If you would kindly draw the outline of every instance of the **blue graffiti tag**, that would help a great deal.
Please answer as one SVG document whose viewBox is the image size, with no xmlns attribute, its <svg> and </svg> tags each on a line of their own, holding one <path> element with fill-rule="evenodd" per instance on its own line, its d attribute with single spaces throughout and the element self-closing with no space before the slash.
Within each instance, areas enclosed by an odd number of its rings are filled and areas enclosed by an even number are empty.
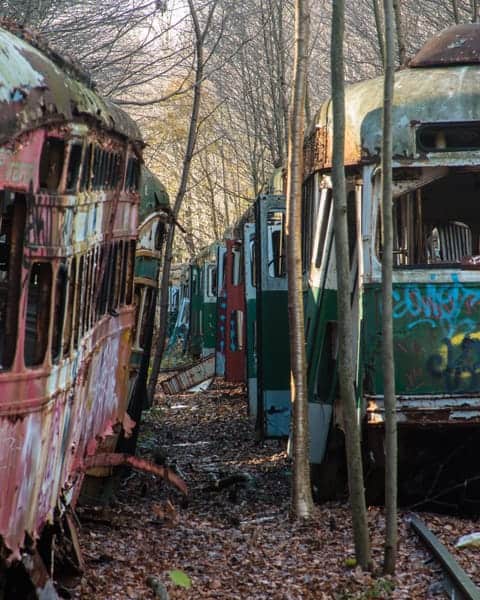
<svg viewBox="0 0 480 600">
<path fill-rule="evenodd" d="M 394 305 L 393 310 L 393 318 L 398 319 L 411 316 L 412 320 L 408 325 L 406 329 L 412 329 L 422 324 L 427 324 L 434 328 L 440 327 L 444 335 L 449 338 L 459 332 L 470 333 L 478 329 L 478 321 L 474 318 L 468 318 L 465 314 L 473 311 L 474 307 L 480 302 L 480 290 L 470 289 L 460 282 L 457 275 L 452 275 L 452 284 L 440 285 L 434 283 L 423 286 L 411 285 L 394 289 L 393 294 Z"/>
</svg>

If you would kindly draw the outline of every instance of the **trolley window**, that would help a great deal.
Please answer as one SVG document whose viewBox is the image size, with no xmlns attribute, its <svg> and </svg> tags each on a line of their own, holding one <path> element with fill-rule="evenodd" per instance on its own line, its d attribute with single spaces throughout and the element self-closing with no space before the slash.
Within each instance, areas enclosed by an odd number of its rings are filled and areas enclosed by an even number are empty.
<svg viewBox="0 0 480 600">
<path fill-rule="evenodd" d="M 242 250 L 240 244 L 236 244 L 232 249 L 232 285 L 236 286 L 242 283 Z"/>
<path fill-rule="evenodd" d="M 132 303 L 133 287 L 134 277 L 135 255 L 136 245 L 135 240 L 131 240 L 129 244 L 128 261 L 127 275 L 126 288 L 126 304 L 130 305 Z"/>
<path fill-rule="evenodd" d="M 321 212 L 320 217 L 318 236 L 315 266 L 317 269 L 321 267 L 323 254 L 324 254 L 328 228 L 331 213 L 332 197 L 332 193 L 331 189 L 324 190 L 324 203 L 322 203 Z"/>
<path fill-rule="evenodd" d="M 435 152 L 455 152 L 480 150 L 480 122 L 470 122 L 468 123 L 444 123 L 426 124 L 419 126 L 416 133 L 417 143 L 417 148 L 421 151 L 430 153 Z"/>
<path fill-rule="evenodd" d="M 60 183 L 64 163 L 65 145 L 64 141 L 58 138 L 52 137 L 47 137 L 43 145 L 40 161 L 39 178 L 40 188 L 49 191 L 56 191 Z"/>
<path fill-rule="evenodd" d="M 52 281 L 52 269 L 50 263 L 35 262 L 32 266 L 29 279 L 28 296 L 25 330 L 25 338 L 24 351 L 25 365 L 29 367 L 42 365 L 47 347 L 50 317 L 50 308 Z"/>
<path fill-rule="evenodd" d="M 68 291 L 67 308 L 66 312 L 63 342 L 63 358 L 69 355 L 73 322 L 76 275 L 76 259 L 74 256 L 70 264 L 70 274 L 68 280 Z"/>
<path fill-rule="evenodd" d="M 57 274 L 56 281 L 55 290 L 53 330 L 51 351 L 53 362 L 57 361 L 60 357 L 61 350 L 62 330 L 66 308 L 67 276 L 67 269 L 65 264 L 60 264 Z"/>
<path fill-rule="evenodd" d="M 0 369 L 8 369 L 12 367 L 16 349 L 19 301 L 21 292 L 21 281 L 24 234 L 26 219 L 26 204 L 24 196 L 10 192 L 1 192 L 0 197 Z"/>
<path fill-rule="evenodd" d="M 267 217 L 267 243 L 268 275 L 275 278 L 280 277 L 285 277 L 286 273 L 285 254 L 285 225 L 284 223 L 285 215 L 283 211 L 269 211 Z"/>
<path fill-rule="evenodd" d="M 434 265 L 438 267 L 453 265 L 475 266 L 480 260 L 480 212 L 477 201 L 480 184 L 480 173 L 459 171 L 451 169 L 447 175 L 424 186 L 395 198 L 393 209 L 393 240 L 394 267 L 407 267 L 419 265 Z M 383 234 L 382 227 L 381 212 L 379 207 L 376 232 L 376 255 L 381 259 Z"/>
<path fill-rule="evenodd" d="M 90 143 L 86 148 L 83 160 L 81 180 L 80 186 L 80 190 L 83 191 L 90 189 L 91 181 L 91 171 L 92 149 L 92 144 Z"/>
<path fill-rule="evenodd" d="M 82 144 L 78 143 L 72 143 L 70 147 L 69 159 L 67 171 L 66 187 L 66 191 L 72 192 L 76 191 L 79 173 L 80 172 L 82 153 Z"/>
</svg>

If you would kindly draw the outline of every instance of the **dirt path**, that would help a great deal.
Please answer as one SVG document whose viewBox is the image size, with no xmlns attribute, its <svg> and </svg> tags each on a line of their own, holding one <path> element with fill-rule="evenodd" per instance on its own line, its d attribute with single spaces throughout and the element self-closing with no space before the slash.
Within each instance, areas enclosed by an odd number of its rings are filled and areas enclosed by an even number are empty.
<svg viewBox="0 0 480 600">
<path fill-rule="evenodd" d="M 110 508 L 83 507 L 78 510 L 82 521 L 81 542 L 87 566 L 84 578 L 71 597 L 98 600 L 166 598 L 165 589 L 171 599 L 213 598 L 226 600 L 315 599 L 333 600 L 387 598 L 402 599 L 444 598 L 438 591 L 438 573 L 408 528 L 405 516 L 401 517 L 401 545 L 398 574 L 395 582 L 347 566 L 353 553 L 348 506 L 337 503 L 323 505 L 317 508 L 315 526 L 303 527 L 291 522 L 288 518 L 290 466 L 283 441 L 257 442 L 248 418 L 244 390 L 219 384 L 208 392 L 169 397 L 146 415 L 139 450 L 141 455 L 174 465 L 190 487 L 190 498 L 187 506 L 176 491 L 152 476 L 134 473 L 124 481 Z M 480 529 L 475 523 L 456 518 L 422 514 L 422 518 L 451 546 L 459 535 Z M 369 512 L 377 572 L 381 563 L 384 520 L 381 510 L 372 507 Z M 480 550 L 466 550 L 461 556 L 463 564 L 479 581 Z M 191 585 L 188 589 L 174 583 L 168 574 L 177 569 L 190 577 Z"/>
</svg>

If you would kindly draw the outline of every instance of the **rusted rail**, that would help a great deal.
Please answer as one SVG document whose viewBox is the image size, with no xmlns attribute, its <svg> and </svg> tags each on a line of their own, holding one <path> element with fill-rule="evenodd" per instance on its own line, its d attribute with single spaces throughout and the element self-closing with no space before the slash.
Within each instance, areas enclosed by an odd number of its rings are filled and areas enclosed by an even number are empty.
<svg viewBox="0 0 480 600">
<path fill-rule="evenodd" d="M 447 592 L 452 600 L 480 600 L 480 590 L 460 566 L 452 555 L 447 549 L 430 530 L 423 521 L 413 516 L 410 519 L 410 524 L 422 541 L 428 548 L 440 565 L 445 575 Z"/>
</svg>

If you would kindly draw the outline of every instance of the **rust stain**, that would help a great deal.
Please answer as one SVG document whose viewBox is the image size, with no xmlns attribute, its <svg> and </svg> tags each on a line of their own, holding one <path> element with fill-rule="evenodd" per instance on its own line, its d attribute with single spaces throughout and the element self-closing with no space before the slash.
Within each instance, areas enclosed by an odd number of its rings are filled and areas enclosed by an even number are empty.
<svg viewBox="0 0 480 600">
<path fill-rule="evenodd" d="M 445 29 L 429 40 L 426 43 L 410 62 L 409 66 L 414 68 L 444 66 L 457 64 L 455 65 L 480 64 L 480 24 L 476 23 L 465 23 Z"/>
<path fill-rule="evenodd" d="M 128 454 L 112 453 L 104 453 L 91 456 L 86 458 L 83 465 L 84 469 L 103 467 L 109 467 L 125 465 L 130 466 L 136 469 L 156 475 L 161 477 L 174 486 L 185 495 L 188 495 L 188 487 L 181 477 L 169 468 L 154 464 L 149 461 Z"/>
</svg>

